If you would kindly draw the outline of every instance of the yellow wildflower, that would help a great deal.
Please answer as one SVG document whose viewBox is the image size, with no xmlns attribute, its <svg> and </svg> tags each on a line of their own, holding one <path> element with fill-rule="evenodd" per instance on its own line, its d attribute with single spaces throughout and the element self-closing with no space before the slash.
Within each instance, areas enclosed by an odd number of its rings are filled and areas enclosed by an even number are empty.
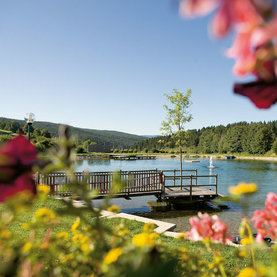
<svg viewBox="0 0 277 277">
<path fill-rule="evenodd" d="M 90 244 L 85 243 L 81 245 L 81 250 L 84 252 L 88 252 L 90 250 L 89 245 Z"/>
<path fill-rule="evenodd" d="M 187 249 L 183 247 L 178 249 L 181 253 L 186 253 L 187 251 Z"/>
<path fill-rule="evenodd" d="M 118 232 L 119 236 L 126 236 L 130 234 L 131 233 L 127 230 L 121 230 Z"/>
<path fill-rule="evenodd" d="M 47 249 L 49 247 L 49 243 L 47 242 L 43 242 L 40 246 L 41 249 Z"/>
<path fill-rule="evenodd" d="M 109 207 L 108 210 L 109 212 L 118 213 L 120 212 L 120 207 L 115 205 L 113 205 Z"/>
<path fill-rule="evenodd" d="M 39 185 L 38 184 L 37 189 L 38 194 L 42 195 L 46 195 L 44 196 L 48 195 L 48 194 L 50 190 L 49 186 L 47 185 Z"/>
<path fill-rule="evenodd" d="M 22 253 L 24 254 L 28 252 L 29 252 L 30 248 L 31 250 L 32 244 L 31 242 L 28 242 L 24 244 L 21 250 Z"/>
<path fill-rule="evenodd" d="M 65 263 L 70 260 L 73 260 L 74 256 L 72 253 L 70 254 L 68 254 L 62 257 L 61 260 L 62 263 Z"/>
<path fill-rule="evenodd" d="M 7 240 L 11 238 L 12 234 L 9 230 L 5 229 L 1 231 L 0 235 L 0 239 L 5 240 Z"/>
<path fill-rule="evenodd" d="M 133 244 L 139 247 L 147 246 L 149 247 L 153 247 L 155 244 L 156 240 L 158 236 L 159 235 L 155 233 L 149 234 L 145 233 L 141 233 L 136 235 L 135 235 L 132 240 Z"/>
<path fill-rule="evenodd" d="M 180 239 L 185 238 L 186 233 L 184 232 L 183 232 L 179 234 L 177 238 Z"/>
<path fill-rule="evenodd" d="M 247 256 L 247 252 L 243 250 L 238 252 L 238 256 L 242 258 L 246 258 Z"/>
<path fill-rule="evenodd" d="M 133 244 L 139 247 L 143 246 L 147 246 L 148 244 L 148 234 L 144 233 L 140 233 L 142 234 L 138 234 L 134 236 L 132 240 Z"/>
<path fill-rule="evenodd" d="M 181 248 L 177 249 L 181 252 L 181 257 L 180 255 L 181 260 L 185 260 L 184 261 L 188 259 L 187 250 L 186 248 Z"/>
<path fill-rule="evenodd" d="M 28 230 L 30 226 L 29 223 L 23 223 L 22 226 L 23 229 Z"/>
<path fill-rule="evenodd" d="M 123 251 L 122 248 L 114 248 L 116 249 L 111 249 L 107 254 L 104 259 L 104 263 L 106 264 L 110 264 L 116 261 L 117 261 L 118 257 L 122 254 Z"/>
<path fill-rule="evenodd" d="M 76 243 L 81 243 L 83 241 L 84 237 L 82 234 L 78 234 L 74 235 L 72 239 L 73 243 L 78 244 Z"/>
<path fill-rule="evenodd" d="M 66 240 L 69 236 L 70 235 L 66 232 L 65 231 L 58 233 L 56 236 L 57 239 Z"/>
<path fill-rule="evenodd" d="M 144 223 L 143 232 L 149 233 L 153 231 L 155 227 L 156 226 L 152 223 L 146 223 L 145 225 Z"/>
<path fill-rule="evenodd" d="M 87 225 L 89 226 L 84 227 L 83 230 L 85 232 L 87 232 L 91 230 L 91 226 Z"/>
<path fill-rule="evenodd" d="M 156 241 L 156 239 L 160 236 L 156 233 L 153 233 L 149 234 L 149 239 L 152 240 Z"/>
<path fill-rule="evenodd" d="M 71 232 L 73 233 L 77 232 L 78 227 L 79 229 L 80 224 L 80 220 L 78 217 L 77 219 L 73 224 L 71 228 Z"/>
<path fill-rule="evenodd" d="M 35 214 L 35 218 L 36 220 L 40 220 L 44 222 L 45 223 L 46 223 L 54 219 L 55 217 L 55 215 L 52 210 L 51 210 L 47 208 L 42 208 L 38 210 L 37 210 Z"/>
<path fill-rule="evenodd" d="M 83 242 L 81 246 L 81 250 L 84 252 L 93 251 L 94 250 L 94 246 L 93 243 Z"/>
<path fill-rule="evenodd" d="M 247 245 L 251 243 L 252 241 L 253 240 L 249 237 L 246 237 L 242 239 L 241 242 L 242 245 Z"/>
<path fill-rule="evenodd" d="M 249 194 L 251 194 L 257 191 L 258 187 L 255 183 L 248 183 L 242 182 L 237 185 L 238 186 L 233 186 L 229 187 L 229 192 L 234 195 Z"/>
<path fill-rule="evenodd" d="M 256 272 L 253 268 L 247 267 L 248 268 L 244 268 L 236 277 L 254 277 L 256 276 Z"/>
</svg>

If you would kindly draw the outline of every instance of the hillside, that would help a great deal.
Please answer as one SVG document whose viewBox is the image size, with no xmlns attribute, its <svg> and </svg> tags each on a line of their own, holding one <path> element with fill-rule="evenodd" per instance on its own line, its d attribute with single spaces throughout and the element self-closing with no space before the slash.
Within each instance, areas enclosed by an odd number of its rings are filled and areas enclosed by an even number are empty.
<svg viewBox="0 0 277 277">
<path fill-rule="evenodd" d="M 78 139 L 83 140 L 89 139 L 95 142 L 99 145 L 104 145 L 108 147 L 123 148 L 128 148 L 140 141 L 145 139 L 145 137 L 126 133 L 116 131 L 104 130 L 86 129 L 69 126 L 72 135 Z M 48 122 L 36 121 L 32 126 L 42 129 L 46 128 L 50 132 L 51 136 L 56 137 L 58 136 L 58 129 L 60 124 Z M 0 123 L 4 123 L 17 122 L 21 127 L 25 125 L 25 121 L 23 120 L 12 119 L 0 117 Z M 1 130 L 5 128 L 0 128 Z"/>
</svg>

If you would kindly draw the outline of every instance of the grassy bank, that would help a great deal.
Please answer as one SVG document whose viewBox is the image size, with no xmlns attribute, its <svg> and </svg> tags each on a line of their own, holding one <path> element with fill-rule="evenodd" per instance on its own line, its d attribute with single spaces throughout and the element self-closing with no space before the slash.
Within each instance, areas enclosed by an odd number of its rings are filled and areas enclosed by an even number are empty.
<svg viewBox="0 0 277 277">
<path fill-rule="evenodd" d="M 63 201 L 49 197 L 46 202 L 43 202 L 36 200 L 31 208 L 21 213 L 10 226 L 10 230 L 14 233 L 21 239 L 27 238 L 30 232 L 22 228 L 22 224 L 31 221 L 34 214 L 38 209 L 45 207 L 57 212 L 67 206 Z M 195 243 L 181 239 L 172 238 L 161 235 L 161 239 L 170 256 L 175 254 L 178 248 L 186 248 L 188 252 L 209 262 L 212 262 L 213 254 L 205 248 L 201 242 L 195 242 Z M 238 258 L 238 248 L 230 246 L 224 246 L 219 244 L 215 246 L 215 251 L 220 251 L 225 261 L 227 270 L 236 273 L 242 268 L 250 264 L 250 258 Z M 117 224 L 123 223 L 130 232 L 132 236 L 141 232 L 142 231 L 143 223 L 135 221 L 116 218 L 114 219 L 101 218 L 102 222 L 107 228 L 112 229 Z M 77 216 L 69 215 L 62 215 L 58 224 L 54 225 L 52 232 L 56 234 L 63 231 L 69 231 Z M 266 249 L 258 251 L 257 260 L 269 265 L 271 261 L 271 249 Z M 91 211 L 87 210 L 83 212 L 84 218 L 93 225 L 95 222 L 95 218 Z M 39 230 L 37 235 L 42 238 L 45 233 L 45 229 Z M 4 212 L 5 208 L 4 205 L 0 205 L 0 213 Z"/>
</svg>

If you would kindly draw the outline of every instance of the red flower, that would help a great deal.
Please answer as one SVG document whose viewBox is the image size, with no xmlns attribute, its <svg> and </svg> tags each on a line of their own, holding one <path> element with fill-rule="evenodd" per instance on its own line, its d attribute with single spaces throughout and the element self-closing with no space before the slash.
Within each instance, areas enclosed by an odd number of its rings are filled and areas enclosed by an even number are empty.
<svg viewBox="0 0 277 277">
<path fill-rule="evenodd" d="M 18 192 L 26 190 L 31 191 L 34 195 L 36 192 L 35 183 L 32 176 L 32 167 L 36 162 L 37 152 L 35 146 L 28 141 L 23 135 L 20 135 L 15 138 L 7 142 L 0 150 L 0 202 L 5 201 L 7 197 L 11 196 Z"/>
</svg>

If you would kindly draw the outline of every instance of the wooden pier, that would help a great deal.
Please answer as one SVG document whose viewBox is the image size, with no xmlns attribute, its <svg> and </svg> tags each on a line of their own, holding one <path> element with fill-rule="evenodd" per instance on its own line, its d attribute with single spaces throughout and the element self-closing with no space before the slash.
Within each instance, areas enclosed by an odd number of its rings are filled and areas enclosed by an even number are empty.
<svg viewBox="0 0 277 277">
<path fill-rule="evenodd" d="M 108 196 L 112 189 L 113 180 L 116 175 L 120 177 L 121 181 L 126 185 L 117 193 L 113 197 L 117 198 L 122 197 L 128 199 L 139 196 L 152 195 L 156 196 L 160 200 L 169 202 L 176 200 L 208 200 L 220 196 L 218 193 L 218 175 L 198 175 L 196 170 L 182 170 L 182 174 L 180 174 L 180 170 L 156 170 L 127 171 L 111 172 L 76 172 L 74 177 L 77 182 L 88 185 L 88 190 L 96 190 L 98 194 L 97 198 L 100 199 Z M 39 184 L 49 185 L 51 195 L 67 196 L 71 195 L 70 186 L 71 178 L 64 173 L 53 173 L 46 175 L 38 174 L 36 181 Z"/>
<path fill-rule="evenodd" d="M 121 154 L 119 155 L 111 154 L 109 155 L 110 159 L 121 160 L 149 160 L 156 159 L 156 156 L 154 155 L 127 155 Z"/>
</svg>

